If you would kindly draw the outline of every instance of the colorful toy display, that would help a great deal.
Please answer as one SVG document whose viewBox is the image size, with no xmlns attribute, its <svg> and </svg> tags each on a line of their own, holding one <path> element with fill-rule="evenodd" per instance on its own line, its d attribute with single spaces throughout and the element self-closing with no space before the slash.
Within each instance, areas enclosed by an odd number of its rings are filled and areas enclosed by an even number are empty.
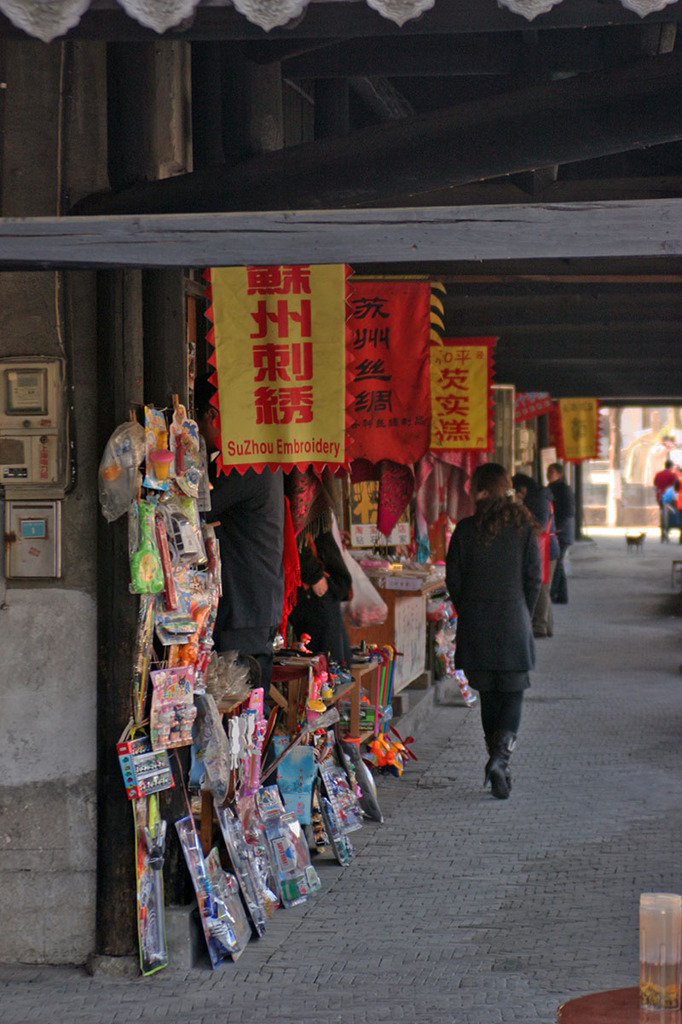
<svg viewBox="0 0 682 1024">
<path fill-rule="evenodd" d="M 174 823 L 195 892 L 211 966 L 242 956 L 251 936 L 261 937 L 276 907 L 302 904 L 321 887 L 304 828 L 308 829 L 314 855 L 330 849 L 339 864 L 348 865 L 356 854 L 349 835 L 362 825 L 363 816 L 383 821 L 368 759 L 381 770 L 401 767 L 411 755 L 409 744 L 389 729 L 395 648 L 375 648 L 376 684 L 364 700 L 360 723 L 376 732 L 366 760 L 357 741 L 339 742 L 339 709 L 346 721 L 348 708 L 337 691 L 352 692 L 352 671 L 309 651 L 306 635 L 288 657 L 308 664 L 308 684 L 297 691 L 296 706 L 283 715 L 285 704 L 275 700 L 267 718 L 264 689 L 249 687 L 249 667 L 239 655 L 214 651 L 213 635 L 222 583 L 219 543 L 213 526 L 202 522 L 200 511 L 210 507 L 206 449 L 195 423 L 174 395 L 172 415 L 147 405 L 144 429 L 132 418 L 113 433 L 102 460 L 99 477 L 102 512 L 110 522 L 127 512 L 131 592 L 140 596 L 131 672 L 131 718 L 117 745 L 117 754 L 134 821 L 138 935 L 141 972 L 148 975 L 168 965 L 164 915 L 163 871 L 168 823 L 162 818 L 159 793 L 178 784 L 184 792 L 188 813 Z M 183 778 L 183 760 L 168 752 L 192 744 L 192 762 L 188 781 Z M 211 848 L 216 818 L 224 846 Z M 201 821 L 195 795 L 200 788 L 201 794 Z"/>
</svg>

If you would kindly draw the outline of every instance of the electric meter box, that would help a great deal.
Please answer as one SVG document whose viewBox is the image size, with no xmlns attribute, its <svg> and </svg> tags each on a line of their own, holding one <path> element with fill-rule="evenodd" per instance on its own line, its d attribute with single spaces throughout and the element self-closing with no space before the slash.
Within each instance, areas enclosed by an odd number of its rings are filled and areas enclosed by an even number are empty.
<svg viewBox="0 0 682 1024">
<path fill-rule="evenodd" d="M 0 482 L 5 488 L 7 499 L 44 498 L 63 498 L 68 483 L 67 436 L 64 361 L 58 358 L 13 357 L 0 360 Z"/>
<path fill-rule="evenodd" d="M 61 553 L 61 500 L 24 502 L 14 501 L 7 503 L 5 544 L 6 554 L 6 574 L 8 579 L 43 579 L 58 578 L 62 576 Z"/>
</svg>

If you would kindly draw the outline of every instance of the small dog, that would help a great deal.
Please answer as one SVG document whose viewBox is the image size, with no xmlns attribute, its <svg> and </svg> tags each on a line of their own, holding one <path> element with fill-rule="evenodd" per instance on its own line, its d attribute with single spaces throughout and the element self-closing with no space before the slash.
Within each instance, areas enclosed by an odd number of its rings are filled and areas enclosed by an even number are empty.
<svg viewBox="0 0 682 1024">
<path fill-rule="evenodd" d="M 637 534 L 626 534 L 625 539 L 628 553 L 642 553 L 646 536 L 645 531 Z"/>
</svg>

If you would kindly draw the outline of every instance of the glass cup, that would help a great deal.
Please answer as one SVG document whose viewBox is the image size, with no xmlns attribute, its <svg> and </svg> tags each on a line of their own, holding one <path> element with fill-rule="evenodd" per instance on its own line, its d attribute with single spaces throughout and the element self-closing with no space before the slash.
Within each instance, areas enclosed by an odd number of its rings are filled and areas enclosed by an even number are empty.
<svg viewBox="0 0 682 1024">
<path fill-rule="evenodd" d="M 682 948 L 682 895 L 669 893 L 641 893 L 640 901 L 640 1006 L 649 1010 L 679 1010 L 681 1005 L 680 993 Z"/>
</svg>

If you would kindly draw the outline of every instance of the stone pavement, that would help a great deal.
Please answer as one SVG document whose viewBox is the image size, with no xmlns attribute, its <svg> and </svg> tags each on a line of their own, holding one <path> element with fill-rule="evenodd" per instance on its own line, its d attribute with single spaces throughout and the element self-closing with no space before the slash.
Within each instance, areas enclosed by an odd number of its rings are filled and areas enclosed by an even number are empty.
<svg viewBox="0 0 682 1024">
<path fill-rule="evenodd" d="M 444 702 L 420 729 L 415 749 L 421 758 L 399 779 L 380 777 L 378 786 L 386 823 L 369 823 L 355 836 L 357 857 L 348 867 L 320 863 L 323 889 L 308 905 L 277 913 L 263 939 L 252 942 L 238 962 L 217 968 L 171 969 L 147 979 L 92 978 L 79 968 L 0 967 L 0 1022 L 20 1024 L 46 1019 L 55 1024 L 134 1022 L 258 1024 L 358 1024 L 372 1021 L 417 1024 L 553 1024 L 558 1003 L 587 992 L 637 984 L 639 892 L 650 890 L 682 892 L 682 760 L 679 741 L 682 722 L 682 632 L 677 595 L 670 588 L 670 563 L 682 550 L 649 537 L 643 555 L 627 555 L 623 538 L 604 538 L 575 545 L 570 559 L 570 605 L 555 607 L 555 638 L 538 642 L 538 665 L 527 699 L 514 765 L 514 788 L 510 801 L 495 801 L 482 787 L 484 756 L 478 711 Z"/>
</svg>

